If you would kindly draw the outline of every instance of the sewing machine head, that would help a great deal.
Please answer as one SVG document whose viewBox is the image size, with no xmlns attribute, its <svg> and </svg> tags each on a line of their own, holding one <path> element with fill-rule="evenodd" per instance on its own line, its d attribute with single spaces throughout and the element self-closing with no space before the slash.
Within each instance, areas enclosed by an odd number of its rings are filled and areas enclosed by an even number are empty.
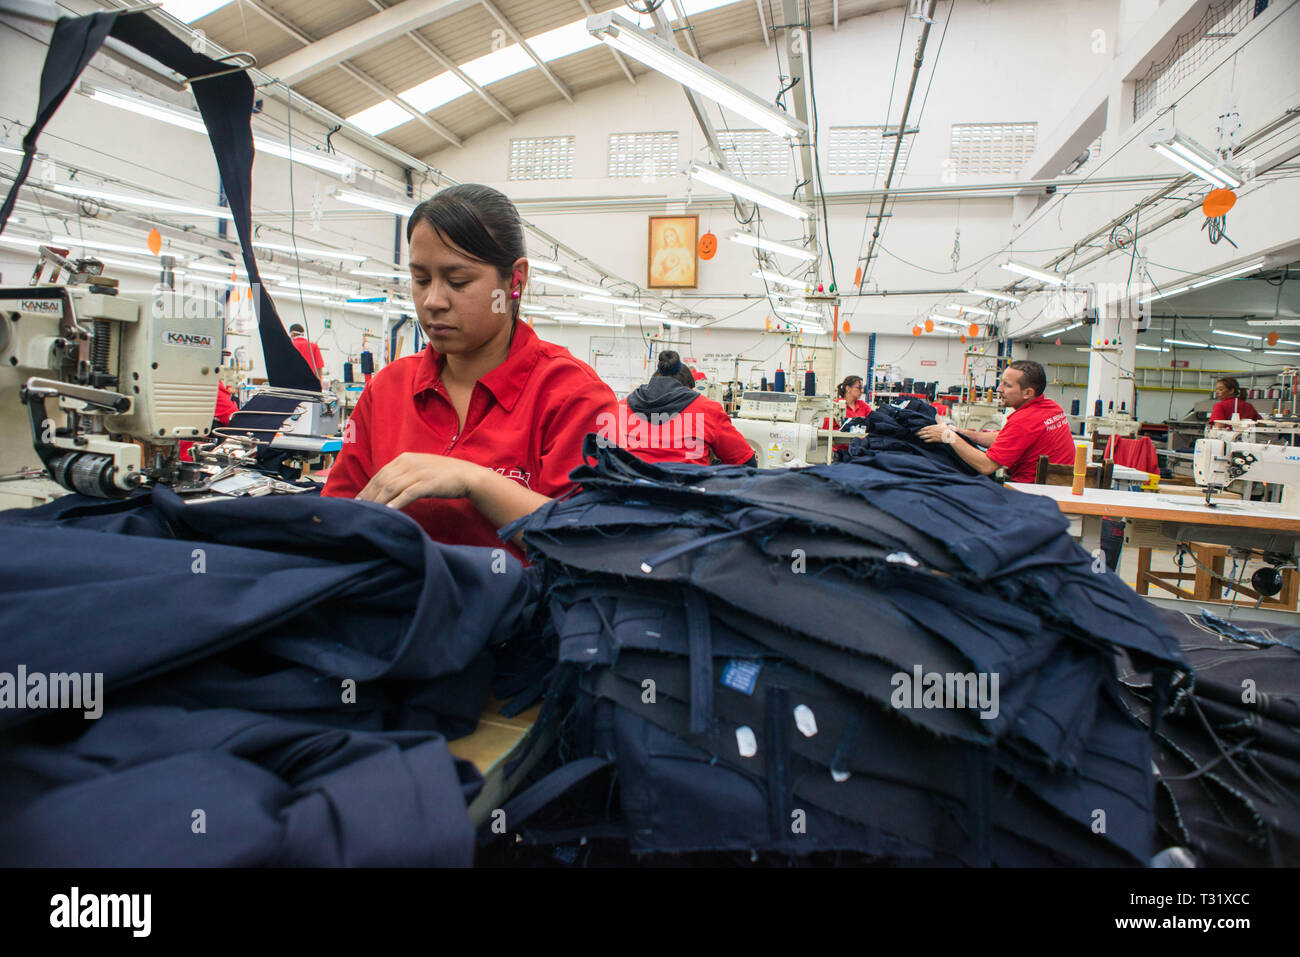
<svg viewBox="0 0 1300 957">
<path fill-rule="evenodd" d="M 1211 504 L 1211 493 L 1223 490 L 1232 482 L 1238 480 L 1279 484 L 1283 486 L 1283 510 L 1289 510 L 1294 488 L 1300 484 L 1300 447 L 1285 444 L 1239 441 L 1229 434 L 1229 438 L 1203 438 L 1196 441 L 1193 462 L 1193 475 L 1196 485 L 1204 489 L 1207 504 Z"/>
</svg>

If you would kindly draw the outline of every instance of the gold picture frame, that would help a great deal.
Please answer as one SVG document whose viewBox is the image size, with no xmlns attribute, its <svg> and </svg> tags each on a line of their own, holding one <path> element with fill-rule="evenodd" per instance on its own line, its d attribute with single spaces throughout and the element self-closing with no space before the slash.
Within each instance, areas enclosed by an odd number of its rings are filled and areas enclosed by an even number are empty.
<svg viewBox="0 0 1300 957">
<path fill-rule="evenodd" d="M 648 225 L 647 287 L 653 289 L 695 289 L 698 285 L 699 260 L 698 255 L 698 215 L 680 215 L 676 216 L 649 216 Z"/>
</svg>

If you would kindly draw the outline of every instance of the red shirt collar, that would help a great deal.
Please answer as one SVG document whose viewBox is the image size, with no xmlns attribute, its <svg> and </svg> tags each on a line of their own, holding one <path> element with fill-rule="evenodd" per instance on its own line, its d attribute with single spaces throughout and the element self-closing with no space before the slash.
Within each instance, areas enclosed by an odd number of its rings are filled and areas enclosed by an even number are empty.
<svg viewBox="0 0 1300 957">
<path fill-rule="evenodd" d="M 523 320 L 517 320 L 506 360 L 479 379 L 478 384 L 486 388 L 507 412 L 512 411 L 532 370 L 541 354 L 538 336 Z M 438 387 L 445 356 L 428 345 L 421 354 L 418 368 L 412 380 L 413 396 Z"/>
</svg>

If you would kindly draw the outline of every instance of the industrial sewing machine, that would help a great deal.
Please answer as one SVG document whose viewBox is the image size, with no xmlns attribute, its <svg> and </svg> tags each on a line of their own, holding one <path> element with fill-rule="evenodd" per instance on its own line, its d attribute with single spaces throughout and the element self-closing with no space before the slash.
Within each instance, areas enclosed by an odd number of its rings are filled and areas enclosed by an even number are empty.
<svg viewBox="0 0 1300 957">
<path fill-rule="evenodd" d="M 1206 505 L 1212 505 L 1212 493 L 1223 490 L 1233 481 L 1277 483 L 1282 487 L 1282 511 L 1292 512 L 1294 487 L 1300 480 L 1300 447 L 1289 445 L 1246 440 L 1241 433 L 1253 432 L 1249 429 L 1213 430 L 1219 434 L 1197 440 L 1194 451 L 1193 474 L 1195 483 L 1205 491 Z"/>
<path fill-rule="evenodd" d="M 761 468 L 774 468 L 797 462 L 811 462 L 818 442 L 817 431 L 820 419 L 831 413 L 830 397 L 752 390 L 743 393 L 739 410 L 732 423 L 754 450 Z"/>
<path fill-rule="evenodd" d="M 36 505 L 70 491 L 101 498 L 119 498 L 147 485 L 164 484 L 191 501 L 230 495 L 255 495 L 302 490 L 256 467 L 259 449 L 307 450 L 321 448 L 337 428 L 337 399 L 326 394 L 265 390 L 279 401 L 279 412 L 253 410 L 251 422 L 211 436 L 217 394 L 224 318 L 219 302 L 185 294 L 161 285 L 148 294 L 119 294 L 116 280 L 104 275 L 102 263 L 94 259 L 68 260 L 65 251 L 43 246 L 31 285 L 0 288 L 0 507 Z M 181 460 L 180 442 L 193 441 L 192 461 Z M 54 266 L 47 282 L 40 283 L 46 265 Z"/>
</svg>

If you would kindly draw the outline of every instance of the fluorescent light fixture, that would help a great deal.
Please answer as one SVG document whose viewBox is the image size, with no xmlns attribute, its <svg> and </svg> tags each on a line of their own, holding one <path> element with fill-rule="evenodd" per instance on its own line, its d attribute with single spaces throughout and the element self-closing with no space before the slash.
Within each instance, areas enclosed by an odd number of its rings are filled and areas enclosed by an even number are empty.
<svg viewBox="0 0 1300 957">
<path fill-rule="evenodd" d="M 723 75 L 648 32 L 638 27 L 617 13 L 607 12 L 590 16 L 586 20 L 587 31 L 610 46 L 717 103 L 751 120 L 770 132 L 792 139 L 807 131 L 806 124 L 747 91 L 738 87 Z"/>
<path fill-rule="evenodd" d="M 273 243 L 255 239 L 251 243 L 252 247 L 295 254 L 302 257 L 363 262 L 370 257 L 333 249 L 298 244 L 296 248 L 292 245 L 288 244 Z"/>
<path fill-rule="evenodd" d="M 662 314 L 656 311 L 641 307 L 620 307 L 615 310 L 621 313 L 654 317 L 660 317 Z"/>
<path fill-rule="evenodd" d="M 112 252 L 143 255 L 150 252 L 143 245 L 143 240 L 140 246 L 135 246 L 92 239 L 85 239 L 68 236 L 51 236 L 50 244 L 60 246 L 75 246 L 85 249 L 97 249 Z M 186 255 L 168 250 L 163 253 L 178 261 L 186 259 Z"/>
<path fill-rule="evenodd" d="M 1217 351 L 1251 352 L 1252 350 L 1247 347 L 1243 347 L 1219 345 L 1211 345 L 1211 348 Z"/>
<path fill-rule="evenodd" d="M 617 302 L 625 301 L 622 297 L 585 293 L 578 296 L 579 299 L 611 305 Z"/>
<path fill-rule="evenodd" d="M 552 308 L 546 306 L 530 304 L 521 304 L 521 312 L 550 313 L 554 311 Z"/>
<path fill-rule="evenodd" d="M 971 314 L 992 317 L 996 315 L 995 312 L 980 307 L 970 306 L 959 304 L 947 304 L 944 308 L 956 311 L 960 314 Z"/>
<path fill-rule="evenodd" d="M 1189 285 L 1182 286 L 1161 291 L 1139 299 L 1139 304 L 1143 304 L 1153 301 L 1184 293 L 1191 288 Z"/>
<path fill-rule="evenodd" d="M 1064 285 L 1069 278 L 1012 261 L 1001 264 L 1000 268 L 1020 274 L 1053 285 Z"/>
<path fill-rule="evenodd" d="M 1259 270 L 1264 264 L 1265 260 L 1259 260 L 1250 264 L 1191 283 L 1189 289 L 1197 289 L 1230 278 Z"/>
<path fill-rule="evenodd" d="M 23 248 L 37 249 L 43 245 L 50 245 L 50 243 L 40 240 L 0 235 L 0 244 L 8 245 Z"/>
<path fill-rule="evenodd" d="M 331 286 L 306 283 L 300 283 L 294 280 L 290 279 L 281 281 L 278 285 L 287 289 L 299 289 L 306 291 L 329 293 L 339 296 L 350 295 L 348 290 L 339 289 L 335 286 Z"/>
<path fill-rule="evenodd" d="M 813 261 L 817 258 L 815 254 L 805 249 L 740 232 L 736 232 L 729 237 L 731 241 L 744 245 L 770 252 L 794 257 L 804 261 Z"/>
<path fill-rule="evenodd" d="M 808 309 L 793 305 L 780 305 L 776 307 L 775 311 L 782 314 L 797 315 L 820 319 L 824 316 L 820 311 L 812 309 Z"/>
<path fill-rule="evenodd" d="M 625 328 L 623 321 L 608 319 L 603 319 L 595 317 L 584 317 L 576 320 L 577 324 L 587 326 L 599 326 L 619 328 Z"/>
<path fill-rule="evenodd" d="M 1199 343 L 1183 340 L 1164 338 L 1161 342 L 1172 345 L 1178 345 L 1196 348 L 1209 348 L 1208 344 L 1203 343 Z"/>
<path fill-rule="evenodd" d="M 405 271 L 391 270 L 376 270 L 354 269 L 349 271 L 350 275 L 380 278 L 405 279 L 409 279 L 409 272 Z"/>
<path fill-rule="evenodd" d="M 343 202 L 362 207 L 390 213 L 400 217 L 408 217 L 414 206 L 410 203 L 379 197 L 362 191 L 342 188 L 334 188 L 330 194 L 333 198 Z"/>
<path fill-rule="evenodd" d="M 535 269 L 550 273 L 563 273 L 564 267 L 558 263 L 550 261 L 538 259 L 528 259 L 530 270 Z"/>
<path fill-rule="evenodd" d="M 929 318 L 936 322 L 954 325 L 964 328 L 970 324 L 966 321 L 947 316 L 936 314 L 931 314 Z"/>
<path fill-rule="evenodd" d="M 1041 334 L 1041 337 L 1045 338 L 1057 335 L 1078 328 L 1084 324 L 1081 321 L 1056 330 Z"/>
<path fill-rule="evenodd" d="M 808 219 L 811 211 L 807 207 L 755 186 L 711 166 L 695 162 L 687 166 L 687 175 L 713 187 L 781 214 L 799 219 Z"/>
<path fill-rule="evenodd" d="M 81 90 L 93 100 L 154 119 L 167 124 L 207 135 L 207 130 L 200 113 L 175 107 L 156 101 L 84 84 Z M 253 133 L 254 145 L 258 151 L 302 164 L 341 177 L 356 169 L 354 164 L 317 150 L 303 149 Z"/>
<path fill-rule="evenodd" d="M 967 292 L 984 298 L 988 298 L 1006 302 L 1013 304 L 1020 304 L 1022 300 L 1014 296 L 979 288 L 969 288 Z"/>
<path fill-rule="evenodd" d="M 23 149 L 0 145 L 0 153 L 16 155 L 21 156 L 25 155 Z"/>
<path fill-rule="evenodd" d="M 1217 188 L 1239 188 L 1242 184 L 1241 175 L 1236 169 L 1222 161 L 1219 156 L 1172 128 L 1155 129 L 1147 138 L 1147 144 L 1160 155 L 1189 171 Z"/>
<path fill-rule="evenodd" d="M 699 328 L 698 324 L 683 320 L 664 317 L 660 317 L 659 321 L 666 325 L 685 328 Z"/>
<path fill-rule="evenodd" d="M 1300 342 L 1294 341 L 1284 340 L 1278 339 L 1277 342 L 1278 345 L 1284 345 L 1295 346 L 1300 347 Z"/>
<path fill-rule="evenodd" d="M 1256 341 L 1266 338 L 1263 336 L 1246 334 L 1224 330 L 1216 329 L 1212 329 L 1211 332 L 1219 335 Z"/>
<path fill-rule="evenodd" d="M 1148 351 L 1152 351 L 1160 353 L 1168 352 L 1169 350 L 1156 346 L 1142 345 L 1135 345 L 1135 350 Z"/>
<path fill-rule="evenodd" d="M 1273 318 L 1269 319 L 1252 319 L 1246 320 L 1246 325 L 1254 327 L 1279 327 L 1300 326 L 1300 318 Z"/>
<path fill-rule="evenodd" d="M 803 288 L 808 285 L 806 281 L 787 276 L 764 269 L 760 269 L 751 273 L 751 277 L 765 280 L 770 283 L 796 288 Z"/>
<path fill-rule="evenodd" d="M 551 314 L 553 318 L 562 319 L 575 319 L 582 318 L 583 314 L 575 312 L 555 312 Z"/>
<path fill-rule="evenodd" d="M 247 279 L 246 271 L 241 264 L 232 263 L 224 266 L 217 263 L 196 262 L 188 264 L 188 269 L 217 274 L 227 277 L 233 272 L 240 278 Z M 259 269 L 259 277 L 265 281 L 284 281 L 290 278 L 286 275 L 282 275 L 271 272 L 265 272 Z"/>
<path fill-rule="evenodd" d="M 210 207 L 180 203 L 173 200 L 103 188 L 78 184 L 56 184 L 51 188 L 56 192 L 77 197 L 86 197 L 104 200 L 108 202 L 154 210 L 159 210 L 233 221 L 233 214 L 227 209 L 219 207 Z"/>
<path fill-rule="evenodd" d="M 1300 352 L 1269 350 L 1264 350 L 1264 354 L 1269 355 L 1299 356 L 1300 356 Z"/>
<path fill-rule="evenodd" d="M 532 282 L 552 285 L 580 292 L 606 297 L 610 299 L 615 298 L 613 293 L 600 287 L 572 280 L 566 277 L 546 276 L 534 276 L 530 278 Z"/>
<path fill-rule="evenodd" d="M 106 266 L 149 274 L 159 274 L 163 271 L 160 264 L 141 261 L 122 260 L 106 257 L 95 257 Z M 184 269 L 173 269 L 172 274 L 176 276 L 184 276 L 188 274 Z"/>
</svg>

